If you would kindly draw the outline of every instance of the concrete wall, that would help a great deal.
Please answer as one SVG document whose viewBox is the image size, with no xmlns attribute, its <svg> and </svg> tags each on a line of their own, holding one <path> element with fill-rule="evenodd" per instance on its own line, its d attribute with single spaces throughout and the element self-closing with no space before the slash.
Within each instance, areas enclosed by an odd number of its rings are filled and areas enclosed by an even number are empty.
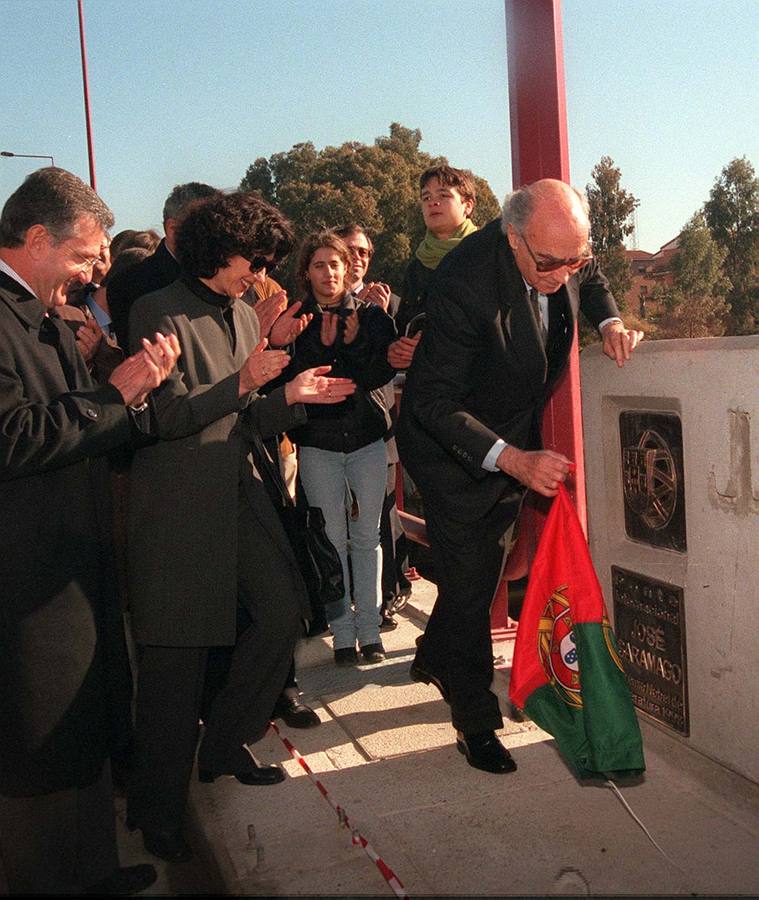
<svg viewBox="0 0 759 900">
<path fill-rule="evenodd" d="M 679 739 L 759 784 L 759 429 L 759 337 L 644 342 L 622 370 L 602 354 L 598 344 L 580 354 L 590 546 L 610 614 L 614 618 L 612 566 L 682 589 L 690 734 Z M 653 529 L 644 537 L 630 538 L 630 499 L 626 529 L 620 413 L 629 412 L 677 415 L 682 426 L 684 485 L 677 501 L 679 515 L 684 502 L 686 548 L 652 547 L 646 537 L 660 538 L 668 528 Z M 617 641 L 626 647 L 625 669 L 634 678 L 637 660 L 671 656 L 671 633 L 630 634 L 628 622 L 623 635 L 617 627 Z"/>
</svg>

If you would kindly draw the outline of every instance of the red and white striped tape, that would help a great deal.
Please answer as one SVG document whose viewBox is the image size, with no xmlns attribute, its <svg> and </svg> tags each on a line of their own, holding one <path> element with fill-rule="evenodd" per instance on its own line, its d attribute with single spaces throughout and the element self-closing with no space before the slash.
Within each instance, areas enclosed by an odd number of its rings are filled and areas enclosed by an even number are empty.
<svg viewBox="0 0 759 900">
<path fill-rule="evenodd" d="M 335 812 L 340 825 L 350 830 L 353 844 L 362 847 L 367 855 L 374 863 L 397 898 L 401 900 L 408 900 L 408 896 L 402 883 L 392 870 L 376 852 L 363 835 L 351 823 L 345 810 L 333 801 L 327 789 L 315 775 L 304 758 L 288 739 L 282 735 L 278 726 L 272 721 L 270 725 L 282 742 L 289 753 L 302 767 L 310 780 L 317 788 Z"/>
</svg>

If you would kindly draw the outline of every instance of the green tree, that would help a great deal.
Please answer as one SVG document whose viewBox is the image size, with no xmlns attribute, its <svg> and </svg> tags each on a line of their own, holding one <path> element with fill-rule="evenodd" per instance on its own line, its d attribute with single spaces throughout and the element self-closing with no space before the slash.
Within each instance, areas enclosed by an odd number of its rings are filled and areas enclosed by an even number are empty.
<svg viewBox="0 0 759 900">
<path fill-rule="evenodd" d="M 634 229 L 633 214 L 640 202 L 621 186 L 621 170 L 615 166 L 611 157 L 603 156 L 591 173 L 593 180 L 586 188 L 590 211 L 591 234 L 594 252 L 609 282 L 620 309 L 625 309 L 625 295 L 632 283 L 632 275 L 625 253 L 624 240 Z"/>
<path fill-rule="evenodd" d="M 731 306 L 730 331 L 739 335 L 759 332 L 759 183 L 752 165 L 746 157 L 732 159 L 716 179 L 704 208 L 705 220 L 713 238 L 725 251 L 724 272 L 733 285 L 727 298 Z"/>
<path fill-rule="evenodd" d="M 673 284 L 670 288 L 655 289 L 654 298 L 660 301 L 664 311 L 658 322 L 658 336 L 663 338 L 720 336 L 724 334 L 730 310 L 726 297 L 732 285 L 722 271 L 726 253 L 711 236 L 702 213 L 696 213 L 680 233 L 678 251 L 672 262 Z"/>
<path fill-rule="evenodd" d="M 249 167 L 239 186 L 244 190 L 258 190 L 263 197 L 277 206 L 294 224 L 298 242 L 315 229 L 359 222 L 371 233 L 376 248 L 369 277 L 383 280 L 399 289 L 407 263 L 425 231 L 418 203 L 418 177 L 426 167 L 447 162 L 446 157 L 434 157 L 419 149 L 422 139 L 421 131 L 392 122 L 387 136 L 378 137 L 372 146 L 353 141 L 318 151 L 311 142 L 294 145 L 291 150 L 256 159 Z M 475 176 L 477 201 L 472 219 L 481 226 L 499 214 L 499 204 L 486 180 Z M 296 252 L 289 261 L 287 271 L 280 279 L 291 291 L 294 287 L 292 277 L 296 262 Z"/>
</svg>

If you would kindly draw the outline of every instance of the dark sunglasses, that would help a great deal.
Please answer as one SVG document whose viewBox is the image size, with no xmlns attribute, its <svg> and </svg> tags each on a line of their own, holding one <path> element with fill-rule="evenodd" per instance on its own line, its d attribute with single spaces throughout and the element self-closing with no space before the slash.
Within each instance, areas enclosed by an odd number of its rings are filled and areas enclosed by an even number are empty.
<svg viewBox="0 0 759 900">
<path fill-rule="evenodd" d="M 265 257 L 256 255 L 250 262 L 249 267 L 251 272 L 254 273 L 258 272 L 264 268 L 269 276 L 277 267 L 277 260 L 271 260 Z"/>
<path fill-rule="evenodd" d="M 592 252 L 570 259 L 558 259 L 550 257 L 538 259 L 532 250 L 524 234 L 519 233 L 535 264 L 536 270 L 543 273 L 555 271 L 561 268 L 566 267 L 573 271 L 579 269 L 593 258 Z"/>
</svg>

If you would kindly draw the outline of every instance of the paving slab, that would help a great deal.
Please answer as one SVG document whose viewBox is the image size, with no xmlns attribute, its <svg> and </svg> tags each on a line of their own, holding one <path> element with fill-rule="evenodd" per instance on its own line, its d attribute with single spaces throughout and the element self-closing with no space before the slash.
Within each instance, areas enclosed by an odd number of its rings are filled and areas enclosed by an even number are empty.
<svg viewBox="0 0 759 900">
<path fill-rule="evenodd" d="M 399 628 L 382 636 L 389 658 L 380 665 L 336 668 L 328 637 L 305 640 L 298 649 L 298 675 L 305 699 L 320 714 L 321 726 L 310 730 L 279 729 L 303 756 L 331 798 L 398 877 L 410 896 L 672 896 L 759 895 L 759 786 L 685 747 L 657 726 L 641 720 L 648 770 L 638 781 L 620 785 L 621 794 L 661 847 L 655 847 L 612 789 L 601 782 L 579 782 L 561 758 L 552 739 L 531 722 L 505 721 L 500 736 L 516 757 L 520 769 L 513 775 L 495 776 L 470 768 L 456 749 L 448 708 L 435 688 L 411 682 L 408 675 L 415 640 L 434 600 L 434 587 L 415 583 L 411 604 L 398 616 Z M 393 896 L 390 887 L 280 738 L 272 730 L 255 748 L 261 761 L 282 763 L 289 778 L 270 788 L 245 787 L 229 777 L 206 786 L 193 782 L 190 801 L 190 838 L 202 861 L 199 869 L 163 865 L 153 896 L 202 892 L 201 885 L 220 885 L 227 894 L 256 896 Z M 507 713 L 508 667 L 496 672 L 493 688 Z M 134 863 L 146 859 L 134 835 L 131 842 Z M 510 661 L 512 641 L 494 649 Z"/>
</svg>

